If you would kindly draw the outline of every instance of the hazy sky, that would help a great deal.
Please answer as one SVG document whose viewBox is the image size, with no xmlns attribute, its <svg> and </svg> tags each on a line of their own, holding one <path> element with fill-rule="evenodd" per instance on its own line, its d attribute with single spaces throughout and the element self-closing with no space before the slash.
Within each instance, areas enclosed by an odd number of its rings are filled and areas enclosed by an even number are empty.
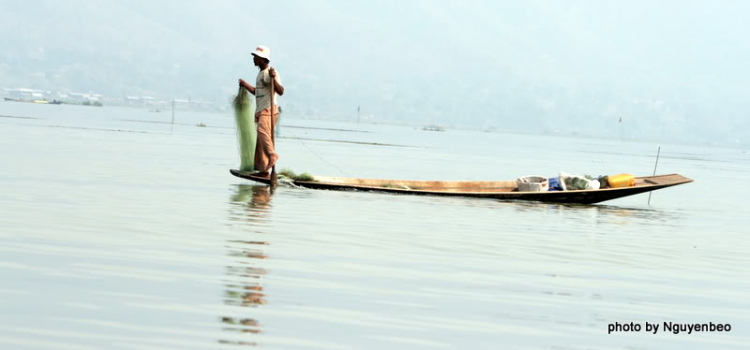
<svg viewBox="0 0 750 350">
<path fill-rule="evenodd" d="M 0 87 L 25 87 L 50 90 L 93 91 L 112 97 L 147 95 L 163 98 L 200 98 L 223 104 L 236 90 L 237 78 L 254 79 L 256 72 L 249 55 L 258 43 L 272 49 L 272 64 L 281 72 L 287 91 L 281 102 L 288 112 L 314 117 L 356 118 L 357 105 L 371 119 L 534 131 L 540 131 L 656 139 L 749 142 L 744 132 L 750 125 L 749 91 L 750 71 L 750 2 L 744 1 L 369 1 L 94 1 L 82 0 L 25 2 L 0 0 Z"/>
</svg>

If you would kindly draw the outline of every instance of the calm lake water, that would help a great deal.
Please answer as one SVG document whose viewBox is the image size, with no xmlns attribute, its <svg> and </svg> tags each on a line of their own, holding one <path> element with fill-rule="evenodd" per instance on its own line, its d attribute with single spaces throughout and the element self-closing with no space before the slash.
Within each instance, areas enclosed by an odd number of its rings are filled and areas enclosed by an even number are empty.
<svg viewBox="0 0 750 350">
<path fill-rule="evenodd" d="M 170 113 L 127 108 L 38 105 L 0 101 L 0 349 L 237 349 L 254 346 L 272 349 L 746 349 L 750 339 L 750 222 L 746 201 L 750 196 L 750 152 L 738 149 L 452 130 L 432 132 L 411 127 L 329 122 L 282 117 L 279 166 L 319 175 L 404 179 L 472 180 L 507 180 L 534 173 L 552 177 L 562 171 L 581 174 L 652 173 L 658 145 L 662 148 L 657 173 L 681 173 L 696 182 L 654 192 L 649 206 L 647 194 L 586 206 L 278 188 L 274 191 L 228 174 L 239 164 L 232 115 L 178 112 L 173 126 Z M 722 323 L 733 327 L 729 333 L 608 333 L 608 324 L 615 323 Z"/>
</svg>

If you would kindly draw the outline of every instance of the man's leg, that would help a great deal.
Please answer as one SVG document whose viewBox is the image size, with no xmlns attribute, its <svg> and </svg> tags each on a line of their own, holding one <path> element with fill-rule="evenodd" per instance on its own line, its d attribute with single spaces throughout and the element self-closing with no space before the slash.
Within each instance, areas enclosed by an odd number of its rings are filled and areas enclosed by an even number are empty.
<svg viewBox="0 0 750 350">
<path fill-rule="evenodd" d="M 263 173 L 269 173 L 279 156 L 275 154 L 271 131 L 271 121 L 269 109 L 265 109 L 259 112 L 257 131 L 258 134 L 256 147 L 255 162 L 256 169 Z M 278 114 L 276 114 L 274 119 L 278 119 Z"/>
</svg>

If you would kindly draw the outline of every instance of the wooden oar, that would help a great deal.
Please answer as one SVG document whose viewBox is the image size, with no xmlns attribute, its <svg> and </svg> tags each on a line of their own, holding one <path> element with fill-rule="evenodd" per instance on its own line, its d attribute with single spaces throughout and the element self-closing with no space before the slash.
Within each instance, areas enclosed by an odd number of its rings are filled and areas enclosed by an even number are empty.
<svg viewBox="0 0 750 350">
<path fill-rule="evenodd" d="M 269 65 L 270 91 L 270 114 L 271 130 L 272 144 L 275 152 L 276 148 L 275 144 L 274 115 L 274 103 L 275 89 L 274 82 L 275 78 L 270 75 L 270 71 L 271 67 Z M 272 167 L 271 178 L 271 186 L 273 187 L 277 186 L 278 181 L 277 174 L 275 168 L 275 162 Z"/>
</svg>

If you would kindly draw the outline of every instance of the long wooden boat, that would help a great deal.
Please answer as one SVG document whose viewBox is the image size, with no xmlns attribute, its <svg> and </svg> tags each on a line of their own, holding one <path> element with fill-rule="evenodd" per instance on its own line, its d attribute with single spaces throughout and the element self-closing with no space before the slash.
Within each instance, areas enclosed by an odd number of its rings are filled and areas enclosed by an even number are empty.
<svg viewBox="0 0 750 350">
<path fill-rule="evenodd" d="M 323 177 L 315 176 L 313 181 L 305 181 L 293 180 L 294 184 L 301 187 L 315 189 L 340 190 L 359 190 L 401 194 L 468 197 L 507 200 L 515 200 L 568 203 L 590 204 L 656 190 L 664 188 L 692 182 L 693 180 L 678 174 L 644 176 L 635 178 L 635 186 L 618 188 L 610 188 L 594 190 L 548 191 L 540 192 L 518 192 L 517 181 L 431 181 L 387 180 L 333 177 Z M 270 178 L 256 176 L 251 173 L 232 169 L 230 171 L 234 176 L 270 185 Z"/>
</svg>

